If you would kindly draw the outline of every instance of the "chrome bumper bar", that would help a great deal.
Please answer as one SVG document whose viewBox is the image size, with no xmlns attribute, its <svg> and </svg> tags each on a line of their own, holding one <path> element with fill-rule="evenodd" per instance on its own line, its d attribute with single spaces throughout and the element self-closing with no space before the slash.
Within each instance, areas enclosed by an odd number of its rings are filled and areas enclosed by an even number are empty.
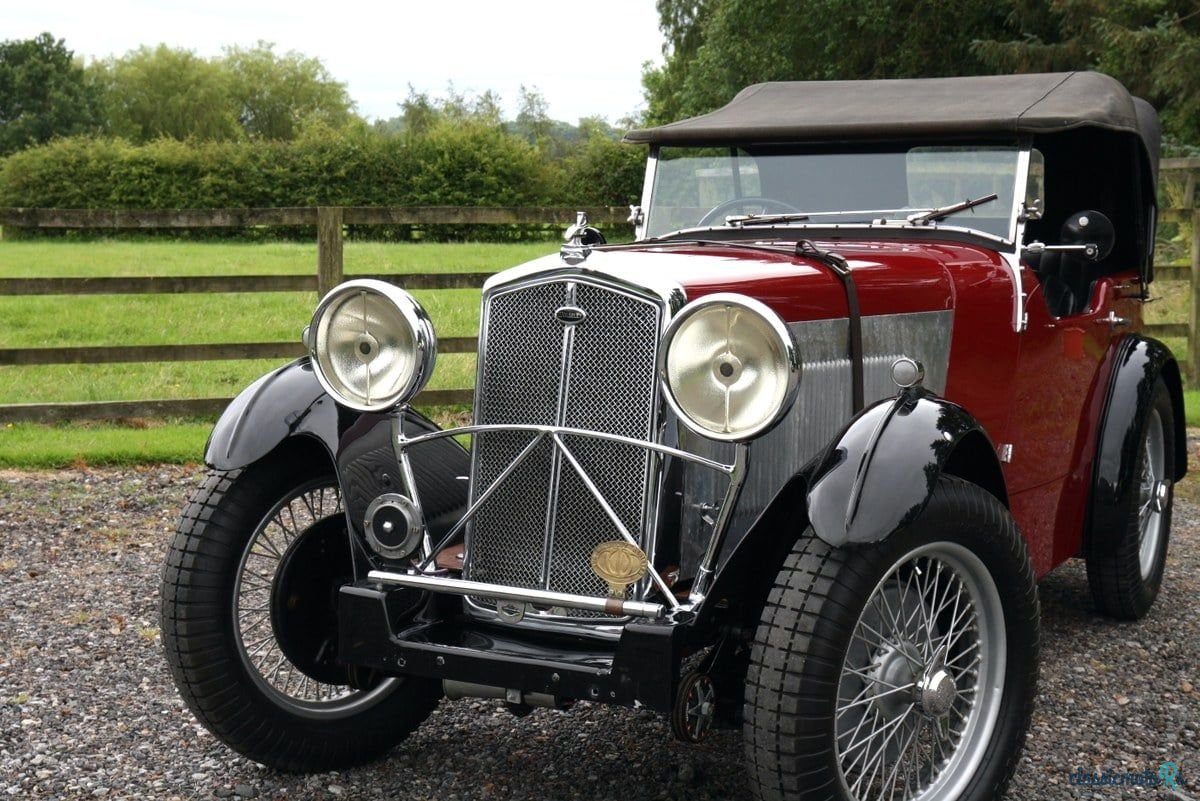
<svg viewBox="0 0 1200 801">
<path fill-rule="evenodd" d="M 477 596 L 599 612 L 617 616 L 632 616 L 648 618 L 660 618 L 665 611 L 662 604 L 613 598 L 605 598 L 507 586 L 458 579 L 421 575 L 415 575 L 385 571 L 369 571 L 368 580 L 406 587 L 463 596 Z"/>
</svg>

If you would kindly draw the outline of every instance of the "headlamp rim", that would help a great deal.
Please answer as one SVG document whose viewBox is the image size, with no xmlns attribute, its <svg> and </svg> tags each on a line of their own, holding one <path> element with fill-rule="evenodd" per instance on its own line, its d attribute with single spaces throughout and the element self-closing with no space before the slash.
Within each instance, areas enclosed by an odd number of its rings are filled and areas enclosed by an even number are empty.
<svg viewBox="0 0 1200 801">
<path fill-rule="evenodd" d="M 657 372 L 663 396 L 669 408 L 688 429 L 708 439 L 723 442 L 745 442 L 767 432 L 779 423 L 793 404 L 798 393 L 802 369 L 802 362 L 799 346 L 791 330 L 775 311 L 759 300 L 737 293 L 721 292 L 707 295 L 687 303 L 670 321 L 662 337 L 657 360 Z M 783 346 L 787 373 L 787 386 L 779 406 L 770 417 L 758 425 L 736 432 L 718 432 L 703 426 L 686 413 L 677 400 L 671 387 L 667 370 L 667 363 L 676 333 L 693 316 L 708 307 L 724 305 L 737 306 L 762 318 Z"/>
<path fill-rule="evenodd" d="M 437 338 L 432 322 L 422 305 L 405 290 L 387 282 L 376 279 L 360 278 L 343 282 L 327 292 L 317 305 L 304 335 L 304 343 L 308 351 L 317 380 L 325 391 L 339 404 L 360 412 L 384 412 L 406 404 L 422 390 L 432 375 L 437 356 Z M 384 401 L 367 404 L 344 396 L 327 377 L 319 352 L 322 341 L 322 322 L 331 309 L 348 296 L 360 292 L 368 292 L 381 296 L 398 310 L 411 331 L 414 344 L 414 368 L 404 386 L 398 391 L 386 397 Z"/>
</svg>

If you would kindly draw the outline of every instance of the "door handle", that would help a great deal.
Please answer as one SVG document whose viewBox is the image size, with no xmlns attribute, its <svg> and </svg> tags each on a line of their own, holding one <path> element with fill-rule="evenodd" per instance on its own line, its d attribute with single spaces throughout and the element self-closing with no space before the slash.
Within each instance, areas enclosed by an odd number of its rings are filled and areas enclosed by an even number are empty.
<svg viewBox="0 0 1200 801">
<path fill-rule="evenodd" d="M 1112 332 L 1120 328 L 1128 326 L 1131 321 L 1127 318 L 1118 316 L 1115 311 L 1110 311 L 1106 317 L 1097 319 L 1095 323 L 1099 325 L 1107 324 Z"/>
</svg>

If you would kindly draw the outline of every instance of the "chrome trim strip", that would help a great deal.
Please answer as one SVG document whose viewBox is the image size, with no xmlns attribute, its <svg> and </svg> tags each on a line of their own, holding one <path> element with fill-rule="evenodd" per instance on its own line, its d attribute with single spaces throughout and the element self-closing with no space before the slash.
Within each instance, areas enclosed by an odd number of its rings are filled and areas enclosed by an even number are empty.
<svg viewBox="0 0 1200 801">
<path fill-rule="evenodd" d="M 413 575 L 382 571 L 369 571 L 368 580 L 435 592 L 467 596 L 479 596 L 614 614 L 652 618 L 659 618 L 664 614 L 664 608 L 661 604 L 608 598 L 601 598 L 541 590 L 509 587 L 487 583 L 424 575 Z"/>
<path fill-rule="evenodd" d="M 571 436 L 591 437 L 639 447 L 665 455 L 673 456 L 699 464 L 727 474 L 733 474 L 733 465 L 706 458 L 686 451 L 657 443 L 601 432 L 567 427 L 526 424 L 490 424 L 486 425 L 473 425 L 440 430 L 400 441 L 402 447 L 413 446 L 437 438 L 492 431 L 522 431 L 547 434 L 556 433 Z"/>
<path fill-rule="evenodd" d="M 540 581 L 544 590 L 550 590 L 551 567 L 555 536 L 555 519 L 557 514 L 561 477 L 562 456 L 559 448 L 555 448 L 551 455 L 548 481 L 547 504 L 542 540 L 542 561 Z M 561 426 L 565 423 L 569 397 L 576 325 L 564 325 L 560 359 L 558 391 L 555 413 L 555 426 Z M 566 281 L 564 305 L 573 306 L 577 303 L 577 282 Z M 556 443 L 561 444 L 556 438 Z"/>
<path fill-rule="evenodd" d="M 494 274 L 486 280 L 482 291 L 485 300 L 494 294 L 504 291 L 526 288 L 541 283 L 571 280 L 586 282 L 613 291 L 619 291 L 642 298 L 657 298 L 664 306 L 664 321 L 669 321 L 686 303 L 686 294 L 678 282 L 658 279 L 652 274 L 646 275 L 644 283 L 637 283 L 612 273 L 590 267 L 587 263 L 572 266 L 564 263 L 556 256 L 550 256 Z M 481 320 L 481 336 L 486 333 L 485 320 Z"/>
<path fill-rule="evenodd" d="M 829 223 L 772 225 L 756 226 L 751 229 L 735 228 L 720 226 L 685 228 L 655 237 L 655 241 L 662 240 L 664 244 L 670 244 L 671 238 L 704 233 L 750 230 L 768 232 L 788 231 L 793 232 L 804 231 L 808 229 L 850 231 L 946 231 L 978 237 L 997 249 L 1013 247 L 1013 242 L 1004 238 L 975 229 L 950 225 L 916 225 L 903 221 L 885 221 L 877 223 Z M 763 240 L 781 237 L 763 237 Z"/>
<path fill-rule="evenodd" d="M 1024 140 L 1018 153 L 1017 175 L 1014 184 L 1014 199 L 1013 206 L 1015 215 L 1011 230 L 1013 238 L 1013 251 L 1000 254 L 1012 277 L 1014 288 L 1014 331 L 1019 333 L 1025 331 L 1028 323 L 1025 303 L 1027 298 L 1023 287 L 1021 257 L 1021 249 L 1024 239 L 1025 221 L 1020 212 L 1026 196 L 1031 158 L 1031 141 Z"/>
<path fill-rule="evenodd" d="M 654 185 L 657 170 L 659 151 L 659 145 L 652 145 L 649 150 L 643 184 L 641 200 L 642 218 L 641 225 L 635 227 L 635 240 L 645 240 Z"/>
</svg>

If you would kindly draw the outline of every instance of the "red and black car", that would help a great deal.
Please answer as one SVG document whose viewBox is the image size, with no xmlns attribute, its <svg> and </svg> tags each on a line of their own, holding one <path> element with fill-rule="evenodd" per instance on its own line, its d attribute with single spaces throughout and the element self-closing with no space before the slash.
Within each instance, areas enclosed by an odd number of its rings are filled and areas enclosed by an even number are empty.
<svg viewBox="0 0 1200 801">
<path fill-rule="evenodd" d="M 408 406 L 435 368 L 436 334 L 421 306 L 400 288 L 373 280 L 349 280 L 321 299 L 304 339 L 311 355 L 267 375 L 237 397 L 215 428 L 204 457 L 212 469 L 185 510 L 164 571 L 162 629 L 168 659 L 181 693 L 201 722 L 239 753 L 284 770 L 327 770 L 379 756 L 420 724 L 443 695 L 500 698 L 515 711 L 587 701 L 652 708 L 669 716 L 676 736 L 698 741 L 712 725 L 742 727 L 751 786 L 757 798 L 988 798 L 1012 776 L 1035 698 L 1039 643 L 1037 579 L 1071 557 L 1084 558 L 1097 609 L 1119 619 L 1139 619 L 1153 604 L 1162 580 L 1175 483 L 1186 471 L 1180 371 L 1167 347 L 1139 333 L 1152 278 L 1159 129 L 1155 111 L 1104 74 L 1077 73 L 947 79 L 757 84 L 711 114 L 626 135 L 649 149 L 644 197 L 633 213 L 637 241 L 612 246 L 582 218 L 559 253 L 493 276 L 484 287 L 473 424 L 443 431 Z"/>
</svg>

